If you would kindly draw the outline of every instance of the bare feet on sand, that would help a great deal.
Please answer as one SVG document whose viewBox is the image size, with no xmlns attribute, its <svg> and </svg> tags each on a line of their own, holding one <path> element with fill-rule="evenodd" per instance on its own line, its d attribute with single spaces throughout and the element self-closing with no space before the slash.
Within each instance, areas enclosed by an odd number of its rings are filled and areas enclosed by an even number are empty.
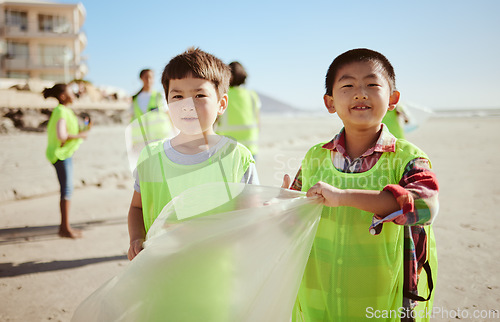
<svg viewBox="0 0 500 322">
<path fill-rule="evenodd" d="M 73 238 L 73 239 L 82 237 L 82 231 L 78 229 L 64 229 L 60 228 L 59 233 L 58 233 L 60 237 L 67 238 Z"/>
</svg>

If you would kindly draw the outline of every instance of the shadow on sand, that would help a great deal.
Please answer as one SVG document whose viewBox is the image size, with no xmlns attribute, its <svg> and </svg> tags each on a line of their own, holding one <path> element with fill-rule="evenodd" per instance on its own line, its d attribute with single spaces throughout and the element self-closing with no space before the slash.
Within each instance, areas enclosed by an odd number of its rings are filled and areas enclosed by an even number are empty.
<svg viewBox="0 0 500 322">
<path fill-rule="evenodd" d="M 12 263 L 0 263 L 0 278 L 19 276 L 21 275 L 54 271 L 75 268 L 98 263 L 112 261 L 123 260 L 127 260 L 127 255 L 117 255 L 115 256 L 71 260 L 59 260 L 48 262 L 28 262 L 15 265 Z"/>
<path fill-rule="evenodd" d="M 37 262 L 33 261 L 22 263 L 0 263 L 0 278 L 11 277 L 28 274 L 55 271 L 75 268 L 105 262 L 127 260 L 127 255 L 110 256 L 70 260 L 56 260 L 49 262 Z M 18 227 L 12 228 L 0 229 L 0 246 L 12 244 L 18 244 L 22 243 L 61 239 L 58 234 L 59 225 L 47 225 L 49 226 Z M 83 230 L 87 230 L 96 227 L 115 225 L 126 225 L 127 219 L 122 217 L 117 218 L 108 218 L 101 220 L 83 222 L 73 224 L 72 227 Z"/>
<path fill-rule="evenodd" d="M 57 225 L 51 225 L 49 226 L 33 226 L 19 227 L 3 229 L 0 229 L 0 246 L 2 245 L 13 244 L 46 240 L 60 239 L 58 234 L 59 226 Z M 126 224 L 127 219 L 122 217 L 117 218 L 112 218 L 100 220 L 83 222 L 72 224 L 72 227 L 82 230 L 87 230 L 95 226 L 104 226 Z"/>
</svg>

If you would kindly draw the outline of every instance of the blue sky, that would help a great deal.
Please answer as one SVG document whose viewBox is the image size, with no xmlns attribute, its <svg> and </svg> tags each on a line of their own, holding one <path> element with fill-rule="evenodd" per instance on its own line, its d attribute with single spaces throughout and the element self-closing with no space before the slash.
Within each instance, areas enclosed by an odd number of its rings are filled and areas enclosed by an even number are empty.
<svg viewBox="0 0 500 322">
<path fill-rule="evenodd" d="M 379 51 L 389 58 L 396 70 L 397 84 L 403 100 L 434 108 L 471 108 L 500 107 L 499 95 L 500 91 L 500 1 L 461 1 L 385 1 L 381 0 L 335 1 L 308 0 L 302 1 L 178 1 L 119 1 L 83 0 L 87 15 L 84 27 L 89 42 L 84 51 L 89 69 L 87 79 L 98 85 L 113 85 L 124 89 L 132 95 L 142 86 L 137 73 L 148 66 L 156 71 L 157 88 L 162 89 L 159 80 L 162 69 L 171 58 L 191 46 L 196 46 L 217 56 L 227 63 L 236 60 L 241 62 L 249 74 L 247 86 L 299 108 L 318 110 L 323 109 L 324 77 L 328 66 L 337 55 L 352 48 L 365 47 Z"/>
</svg>

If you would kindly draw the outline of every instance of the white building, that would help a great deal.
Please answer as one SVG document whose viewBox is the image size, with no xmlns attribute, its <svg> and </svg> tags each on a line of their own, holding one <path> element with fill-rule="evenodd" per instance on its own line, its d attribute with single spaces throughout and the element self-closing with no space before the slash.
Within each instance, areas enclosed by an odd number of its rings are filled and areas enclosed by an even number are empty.
<svg viewBox="0 0 500 322">
<path fill-rule="evenodd" d="M 15 1 L 6 1 L 0 0 L 0 78 L 25 79 L 37 79 L 58 82 L 68 82 L 73 79 L 83 79 L 87 73 L 88 69 L 81 54 L 87 43 L 87 39 L 82 29 L 86 14 L 84 6 L 80 3 L 76 4 L 66 4 L 34 0 L 26 1 L 21 0 Z"/>
</svg>

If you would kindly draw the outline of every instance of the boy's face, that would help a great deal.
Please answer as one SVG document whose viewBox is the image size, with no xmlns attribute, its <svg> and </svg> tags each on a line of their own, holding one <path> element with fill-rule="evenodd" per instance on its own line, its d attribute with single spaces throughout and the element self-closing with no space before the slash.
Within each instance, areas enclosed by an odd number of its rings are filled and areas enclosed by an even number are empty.
<svg viewBox="0 0 500 322">
<path fill-rule="evenodd" d="M 382 68 L 377 63 L 368 61 L 366 62 L 357 62 L 348 64 L 339 69 L 335 78 L 333 86 L 332 96 L 326 95 L 324 97 L 325 104 L 330 113 L 337 113 L 342 120 L 346 129 L 351 128 L 361 130 L 374 129 L 378 130 L 386 111 L 394 109 L 399 99 L 399 92 L 395 91 L 391 93 L 389 83 Z"/>
<path fill-rule="evenodd" d="M 167 99 L 171 118 L 175 126 L 183 133 L 189 135 L 195 135 L 203 133 L 213 134 L 213 125 L 218 115 L 222 115 L 227 106 L 228 99 L 226 94 L 219 99 L 213 82 L 198 78 L 189 77 L 181 79 L 173 79 L 169 81 L 169 91 L 167 94 Z M 190 98 L 193 100 L 185 100 Z"/>
</svg>

